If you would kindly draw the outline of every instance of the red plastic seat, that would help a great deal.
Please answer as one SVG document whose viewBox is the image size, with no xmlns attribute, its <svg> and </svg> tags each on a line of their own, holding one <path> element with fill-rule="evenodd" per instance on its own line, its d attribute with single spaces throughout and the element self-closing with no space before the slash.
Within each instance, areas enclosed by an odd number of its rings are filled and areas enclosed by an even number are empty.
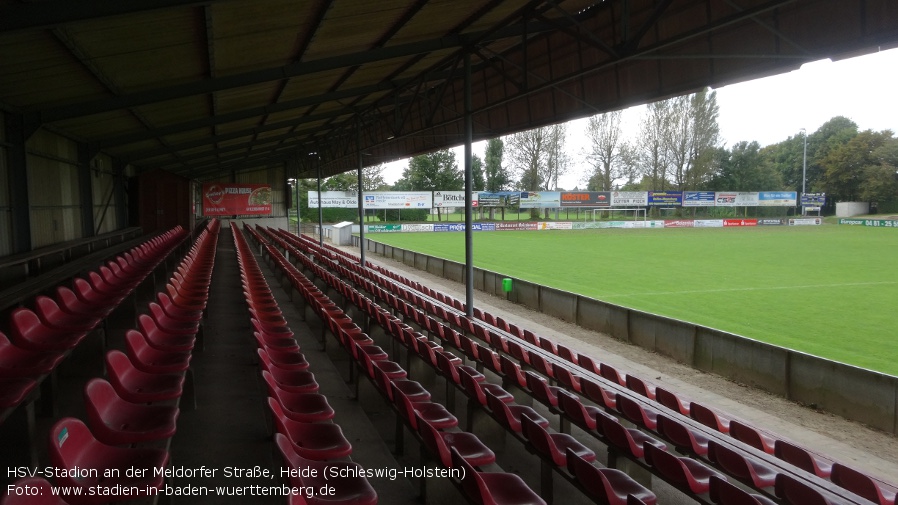
<svg viewBox="0 0 898 505">
<path fill-rule="evenodd" d="M 616 393 L 605 388 L 598 384 L 598 383 L 586 378 L 581 378 L 581 382 L 582 390 L 586 397 L 597 403 L 598 405 L 603 406 L 607 409 L 617 410 L 617 406 Z"/>
<path fill-rule="evenodd" d="M 21 494 L 6 494 L 0 501 L 0 505 L 70 505 L 65 501 L 54 494 L 50 483 L 45 479 L 41 477 L 27 477 L 15 481 L 12 485 L 17 488 L 26 489 L 33 489 L 37 492 L 29 495 Z"/>
<path fill-rule="evenodd" d="M 194 309 L 177 305 L 172 300 L 170 296 L 165 292 L 161 291 L 157 293 L 157 301 L 167 315 L 173 318 L 191 321 L 200 321 L 203 316 L 202 310 Z"/>
<path fill-rule="evenodd" d="M 427 401 L 415 402 L 398 387 L 395 381 L 391 383 L 392 400 L 402 418 L 414 431 L 418 430 L 417 422 L 418 418 L 423 419 L 438 429 L 443 429 L 452 428 L 458 426 L 458 419 L 453 415 L 441 404 Z"/>
<path fill-rule="evenodd" d="M 776 505 L 776 502 L 758 494 L 751 494 L 732 484 L 716 476 L 711 476 L 709 483 L 709 496 L 712 501 L 720 505 Z"/>
<path fill-rule="evenodd" d="M 199 320 L 186 320 L 173 317 L 168 315 L 159 304 L 152 302 L 148 305 L 150 310 L 150 315 L 160 329 L 170 334 L 191 335 L 195 335 L 199 330 Z"/>
<path fill-rule="evenodd" d="M 571 372 L 567 367 L 561 366 L 554 367 L 555 378 L 561 386 L 569 390 L 578 392 L 582 392 L 582 385 L 580 376 Z"/>
<path fill-rule="evenodd" d="M 47 352 L 61 352 L 76 347 L 86 335 L 86 331 L 72 331 L 52 328 L 43 323 L 34 312 L 26 308 L 18 308 L 12 311 L 10 318 L 10 338 L 16 346 L 34 351 Z"/>
<path fill-rule="evenodd" d="M 330 460 L 348 457 L 352 452 L 352 445 L 345 437 L 339 425 L 328 423 L 317 423 L 299 422 L 292 419 L 284 412 L 277 400 L 269 396 L 268 403 L 276 428 L 276 432 L 285 435 L 289 440 L 297 454 L 305 458 L 318 461 Z"/>
<path fill-rule="evenodd" d="M 308 370 L 309 364 L 301 352 L 280 350 L 274 348 L 264 347 L 256 350 L 260 356 L 265 353 L 272 364 L 280 368 L 291 370 Z"/>
<path fill-rule="evenodd" d="M 837 485 L 871 501 L 880 505 L 895 505 L 897 497 L 894 490 L 888 492 L 881 484 L 877 482 L 869 476 L 851 468 L 835 462 L 832 466 L 831 481 Z"/>
<path fill-rule="evenodd" d="M 550 433 L 546 428 L 539 425 L 525 414 L 521 418 L 522 434 L 527 440 L 529 445 L 534 448 L 536 452 L 550 459 L 556 467 L 563 468 L 567 466 L 567 452 L 571 451 L 579 457 L 588 462 L 594 461 L 596 457 L 594 452 L 579 442 L 572 435 L 561 433 Z"/>
<path fill-rule="evenodd" d="M 697 421 L 722 433 L 729 433 L 729 429 L 730 423 L 729 419 L 720 417 L 718 414 L 709 408 L 695 402 L 691 402 L 689 415 Z"/>
<path fill-rule="evenodd" d="M 129 330 L 126 334 L 126 353 L 136 368 L 149 373 L 170 373 L 185 372 L 189 367 L 191 356 L 189 352 L 162 351 L 152 347 L 141 333 L 135 330 Z"/>
<path fill-rule="evenodd" d="M 823 478 L 830 478 L 833 462 L 818 456 L 798 446 L 782 440 L 777 439 L 774 444 L 774 455 L 778 458 L 783 460 L 797 467 Z"/>
<path fill-rule="evenodd" d="M 778 472 L 773 468 L 761 462 L 743 455 L 712 440 L 708 445 L 709 450 L 708 455 L 711 462 L 728 474 L 748 484 L 757 489 L 774 486 Z"/>
<path fill-rule="evenodd" d="M 12 344 L 4 334 L 0 331 L 0 377 L 35 377 L 50 373 L 64 357 L 64 353 L 58 352 L 43 352 L 24 349 Z"/>
<path fill-rule="evenodd" d="M 644 448 L 650 445 L 657 447 L 663 450 L 666 449 L 666 445 L 636 429 L 624 427 L 617 419 L 603 412 L 598 412 L 596 417 L 597 421 L 597 431 L 599 431 L 612 447 L 623 451 L 636 458 L 643 458 L 645 453 Z"/>
<path fill-rule="evenodd" d="M 440 431 L 416 413 L 418 431 L 426 448 L 446 467 L 452 468 L 451 449 L 455 449 L 471 466 L 477 467 L 487 465 L 495 462 L 496 458 L 495 454 L 472 433 L 460 431 Z"/>
<path fill-rule="evenodd" d="M 527 384 L 525 376 L 521 369 L 520 365 L 504 355 L 499 356 L 501 370 L 503 375 L 503 384 L 508 384 L 522 388 L 525 388 Z"/>
<path fill-rule="evenodd" d="M 75 504 L 93 504 L 108 503 L 111 497 L 100 494 L 90 496 L 86 489 L 100 485 L 106 488 L 114 488 L 118 486 L 133 488 L 139 496 L 147 496 L 149 489 L 161 489 L 164 483 L 164 476 L 156 473 L 155 469 L 165 467 L 169 458 L 168 452 L 160 449 L 142 448 L 124 448 L 107 445 L 98 441 L 83 422 L 74 418 L 63 418 L 52 427 L 50 433 L 49 454 L 52 465 L 58 468 L 71 469 L 77 467 L 85 471 L 75 475 L 63 473 L 55 478 L 55 484 L 72 488 L 83 488 L 81 496 L 68 495 L 66 501 Z M 116 469 L 108 475 L 119 476 L 103 476 L 111 469 Z M 128 475 L 141 475 L 141 477 L 133 477 Z"/>
<path fill-rule="evenodd" d="M 183 334 L 171 333 L 159 327 L 154 319 L 145 314 L 138 315 L 138 327 L 148 344 L 152 347 L 159 350 L 169 352 L 190 352 L 194 347 L 196 339 L 194 334 Z"/>
<path fill-rule="evenodd" d="M 584 354 L 580 354 L 577 359 L 578 364 L 583 368 L 592 373 L 600 374 L 600 367 L 597 361 L 591 357 Z"/>
<path fill-rule="evenodd" d="M 558 396 L 559 402 L 559 406 L 571 422 L 587 431 L 591 431 L 596 430 L 596 415 L 602 411 L 597 407 L 589 405 L 584 405 L 577 396 L 566 391 L 559 391 Z"/>
<path fill-rule="evenodd" d="M 650 408 L 643 406 L 627 396 L 621 395 L 617 395 L 617 410 L 625 417 L 637 425 L 641 426 L 653 431 L 657 431 L 657 424 L 658 412 Z"/>
<path fill-rule="evenodd" d="M 510 393 L 504 390 L 500 385 L 478 380 L 470 374 L 468 370 L 462 369 L 459 373 L 459 377 L 463 388 L 470 399 L 477 402 L 481 405 L 487 405 L 486 392 L 489 392 L 505 403 L 514 402 L 514 396 Z"/>
<path fill-rule="evenodd" d="M 106 368 L 109 381 L 120 397 L 130 402 L 137 403 L 159 402 L 177 398 L 182 395 L 185 379 L 184 373 L 148 373 L 136 368 L 126 354 L 117 350 L 112 350 L 106 353 Z"/>
<path fill-rule="evenodd" d="M 637 377 L 628 374 L 625 379 L 626 387 L 631 390 L 654 401 L 656 397 L 656 389 L 654 385 L 650 385 Z"/>
<path fill-rule="evenodd" d="M 169 406 L 149 406 L 129 402 L 119 397 L 112 385 L 103 379 L 96 378 L 88 381 L 84 389 L 84 399 L 88 422 L 92 432 L 99 441 L 109 445 L 127 445 L 171 438 L 175 433 L 179 411 L 177 407 Z"/>
<path fill-rule="evenodd" d="M 555 408 L 558 404 L 558 393 L 562 389 L 556 386 L 550 386 L 544 378 L 530 371 L 526 371 L 525 374 L 527 385 L 534 399 L 547 406 Z"/>
<path fill-rule="evenodd" d="M 376 491 L 363 476 L 364 470 L 359 464 L 351 462 L 317 461 L 307 459 L 297 454 L 288 438 L 279 432 L 274 435 L 276 445 L 284 460 L 286 469 L 290 470 L 289 479 L 292 486 L 298 488 L 319 490 L 326 486 L 335 491 L 333 495 L 316 494 L 310 497 L 306 496 L 304 502 L 308 505 L 376 505 L 378 500 Z M 331 476 L 325 480 L 325 473 L 327 468 L 336 470 L 337 476 Z M 311 472 L 298 473 L 300 469 L 315 469 L 314 478 Z"/>
<path fill-rule="evenodd" d="M 453 467 L 464 469 L 464 477 L 461 482 L 461 486 L 465 494 L 475 503 L 486 505 L 545 505 L 544 501 L 517 475 L 503 472 L 478 472 L 472 465 L 468 464 L 457 451 L 451 449 Z"/>
<path fill-rule="evenodd" d="M 690 402 L 682 400 L 675 394 L 665 389 L 656 386 L 656 400 L 662 405 L 685 416 L 690 415 Z"/>
<path fill-rule="evenodd" d="M 670 442 L 680 451 L 687 454 L 702 456 L 708 454 L 708 449 L 709 439 L 704 434 L 689 427 L 672 418 L 662 414 L 657 417 L 657 423 L 658 433 L 664 438 Z"/>
<path fill-rule="evenodd" d="M 774 439 L 765 435 L 758 430 L 741 422 L 735 420 L 731 420 L 730 425 L 730 435 L 740 441 L 769 454 L 774 454 Z"/>
<path fill-rule="evenodd" d="M 288 391 L 302 393 L 315 393 L 320 389 L 313 373 L 306 370 L 293 370 L 281 368 L 271 362 L 266 352 L 259 353 L 263 370 L 269 372 L 277 384 L 279 388 Z"/>
<path fill-rule="evenodd" d="M 625 377 L 620 374 L 617 369 L 606 363 L 601 363 L 599 367 L 599 372 L 601 376 L 610 381 L 618 384 L 622 386 L 626 387 L 626 381 Z"/>
<path fill-rule="evenodd" d="M 525 415 L 542 427 L 547 428 L 550 422 L 538 414 L 532 407 L 509 403 L 504 402 L 499 398 L 486 391 L 487 405 L 495 419 L 503 426 L 507 429 L 520 434 L 522 430 L 521 422 L 521 418 Z"/>
<path fill-rule="evenodd" d="M 810 487 L 798 480 L 786 474 L 779 474 L 776 479 L 775 488 L 775 495 L 788 505 L 837 505 L 825 497 L 818 491 Z"/>
<path fill-rule="evenodd" d="M 628 475 L 622 471 L 608 468 L 598 468 L 579 456 L 573 451 L 568 451 L 566 455 L 567 459 L 567 467 L 574 476 L 579 484 L 595 502 L 610 505 L 627 505 L 629 496 L 636 498 L 646 505 L 655 505 L 657 499 L 654 493 L 634 480 Z"/>
<path fill-rule="evenodd" d="M 5 377 L 0 379 L 0 409 L 9 408 L 18 405 L 24 401 L 37 385 L 34 379 L 26 377 Z"/>
<path fill-rule="evenodd" d="M 709 480 L 712 475 L 717 475 L 724 480 L 725 478 L 711 469 L 693 459 L 680 457 L 647 443 L 645 449 L 645 460 L 651 466 L 663 477 L 665 481 L 692 495 L 699 495 L 709 492 Z"/>
<path fill-rule="evenodd" d="M 536 353 L 530 353 L 530 363 L 533 368 L 542 375 L 551 379 L 555 378 L 554 364 L 541 355 Z"/>
<path fill-rule="evenodd" d="M 61 310 L 72 315 L 81 315 L 99 318 L 105 317 L 115 309 L 114 305 L 90 303 L 83 300 L 72 290 L 63 286 L 56 287 L 56 300 Z"/>
<path fill-rule="evenodd" d="M 557 344 L 557 355 L 561 358 L 571 363 L 576 364 L 578 363 L 578 356 L 576 352 L 561 344 Z"/>
<path fill-rule="evenodd" d="M 431 400 L 431 393 L 418 382 L 402 378 L 400 379 L 389 379 L 382 370 L 374 367 L 375 381 L 390 401 L 394 401 L 393 391 L 394 387 L 404 394 L 413 402 L 427 402 Z"/>
<path fill-rule="evenodd" d="M 332 419 L 335 413 L 324 395 L 316 393 L 298 393 L 284 390 L 279 387 L 269 372 L 263 371 L 263 377 L 268 386 L 269 396 L 277 400 L 285 414 L 290 418 L 300 422 L 323 422 Z"/>
<path fill-rule="evenodd" d="M 40 320 L 49 327 L 76 332 L 78 331 L 89 332 L 100 323 L 101 318 L 88 314 L 75 314 L 64 311 L 52 298 L 45 296 L 37 296 L 35 300 L 35 312 Z"/>
</svg>

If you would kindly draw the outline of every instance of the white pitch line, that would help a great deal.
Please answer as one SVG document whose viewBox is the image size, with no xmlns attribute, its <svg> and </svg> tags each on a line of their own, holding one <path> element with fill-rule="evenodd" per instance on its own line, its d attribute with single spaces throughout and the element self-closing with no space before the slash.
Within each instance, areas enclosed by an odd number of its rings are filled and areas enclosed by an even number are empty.
<svg viewBox="0 0 898 505">
<path fill-rule="evenodd" d="M 826 288 L 837 287 L 845 287 L 898 284 L 898 281 L 881 281 L 879 282 L 845 283 L 835 284 L 826 284 L 787 286 L 759 287 L 733 288 L 727 288 L 704 290 L 692 290 L 657 292 L 636 293 L 622 294 L 605 294 L 600 296 L 605 298 L 616 297 L 632 297 L 645 296 L 668 295 L 711 293 L 749 291 L 785 290 L 792 289 Z"/>
</svg>

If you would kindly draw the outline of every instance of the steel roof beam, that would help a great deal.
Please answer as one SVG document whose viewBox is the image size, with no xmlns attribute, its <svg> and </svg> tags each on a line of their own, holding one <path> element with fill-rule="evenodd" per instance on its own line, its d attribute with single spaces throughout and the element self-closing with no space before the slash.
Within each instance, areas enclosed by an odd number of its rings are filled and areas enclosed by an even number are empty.
<svg viewBox="0 0 898 505">
<path fill-rule="evenodd" d="M 212 4 L 224 0 L 205 0 L 201 1 L 179 0 L 99 0 L 83 1 L 61 0 L 47 0 L 38 2 L 12 2 L 0 7 L 0 33 L 49 28 L 70 23 L 107 17 L 131 14 L 161 9 L 189 7 Z"/>
</svg>

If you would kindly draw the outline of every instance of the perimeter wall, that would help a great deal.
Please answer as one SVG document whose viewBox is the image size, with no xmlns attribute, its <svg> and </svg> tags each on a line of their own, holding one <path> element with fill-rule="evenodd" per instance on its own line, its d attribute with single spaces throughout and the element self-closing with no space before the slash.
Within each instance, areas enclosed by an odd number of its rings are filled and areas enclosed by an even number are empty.
<svg viewBox="0 0 898 505">
<path fill-rule="evenodd" d="M 718 330 L 609 303 L 518 279 L 513 277 L 513 289 L 507 299 L 531 309 L 670 357 L 700 370 L 713 373 L 738 382 L 754 386 L 802 404 L 821 409 L 893 434 L 898 434 L 898 377 L 863 369 Z M 464 264 L 393 247 L 365 238 L 366 250 L 459 283 L 465 283 Z M 473 281 L 476 289 L 498 296 L 505 296 L 501 281 L 508 276 L 475 267 Z M 357 235 L 353 243 L 359 244 Z"/>
</svg>

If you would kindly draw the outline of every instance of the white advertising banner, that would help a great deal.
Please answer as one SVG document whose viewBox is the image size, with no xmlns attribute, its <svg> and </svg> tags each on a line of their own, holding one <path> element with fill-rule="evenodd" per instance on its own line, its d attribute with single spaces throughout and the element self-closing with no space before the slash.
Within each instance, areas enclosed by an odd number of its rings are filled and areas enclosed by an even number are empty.
<svg viewBox="0 0 898 505">
<path fill-rule="evenodd" d="M 759 206 L 759 192 L 716 192 L 715 197 L 716 206 L 721 207 L 746 206 Z"/>
<path fill-rule="evenodd" d="M 401 191 L 391 191 L 387 192 L 364 192 L 363 207 L 367 209 L 428 209 L 433 207 L 433 193 L 428 191 L 427 192 Z"/>
<path fill-rule="evenodd" d="M 815 218 L 792 218 L 788 219 L 788 226 L 813 226 L 822 224 L 822 218 L 817 217 Z"/>
<path fill-rule="evenodd" d="M 572 222 L 539 222 L 537 229 L 542 230 L 570 230 L 574 228 Z"/>
<path fill-rule="evenodd" d="M 615 191 L 611 193 L 611 207 L 622 206 L 648 206 L 648 192 L 646 191 L 641 192 L 627 191 Z"/>
<path fill-rule="evenodd" d="M 357 208 L 358 204 L 357 193 L 349 191 L 321 191 L 321 207 L 328 208 Z M 311 208 L 317 208 L 319 205 L 318 191 L 308 191 L 308 206 Z"/>
<path fill-rule="evenodd" d="M 433 207 L 454 208 L 460 208 L 465 206 L 465 191 L 435 191 L 433 194 Z M 478 207 L 478 192 L 472 192 L 472 207 Z"/>
<path fill-rule="evenodd" d="M 401 224 L 401 232 L 430 232 L 434 231 L 434 224 Z"/>
<path fill-rule="evenodd" d="M 693 223 L 695 228 L 704 227 L 721 228 L 725 225 L 722 219 L 718 219 L 716 220 L 694 220 Z"/>
</svg>

